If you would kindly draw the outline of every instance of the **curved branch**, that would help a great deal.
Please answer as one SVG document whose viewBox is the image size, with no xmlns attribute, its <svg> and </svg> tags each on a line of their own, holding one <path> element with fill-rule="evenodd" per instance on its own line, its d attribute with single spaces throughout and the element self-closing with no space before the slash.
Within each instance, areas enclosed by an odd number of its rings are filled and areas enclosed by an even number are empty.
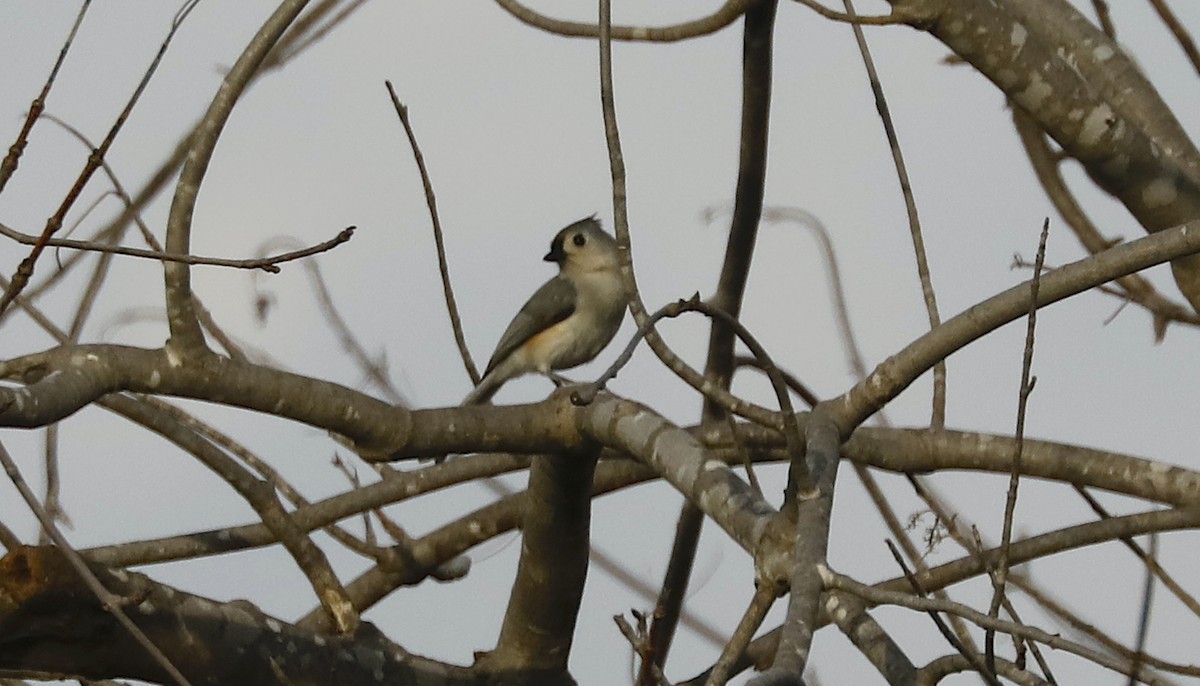
<svg viewBox="0 0 1200 686">
<path fill-rule="evenodd" d="M 66 417 L 110 392 L 129 391 L 192 398 L 260 411 L 338 433 L 353 441 L 359 449 L 368 453 L 387 452 L 408 442 L 410 426 L 409 411 L 334 383 L 213 355 L 185 365 L 170 349 L 153 350 L 113 345 L 64 346 L 0 363 L 0 378 L 19 379 L 30 385 L 23 387 L 0 387 L 0 426 L 29 428 L 43 426 Z"/>
<path fill-rule="evenodd" d="M 829 403 L 843 434 L 847 435 L 939 361 L 971 342 L 1027 313 L 1030 303 L 1028 280 L 978 304 L 921 337 L 876 367 L 866 379 Z M 1040 308 L 1127 274 L 1170 260 L 1200 251 L 1200 220 L 1172 229 L 1168 229 L 1064 266 L 1042 276 L 1036 304 Z"/>
<path fill-rule="evenodd" d="M 671 42 L 689 39 L 714 33 L 734 22 L 756 0 L 728 0 L 710 16 L 670 26 L 660 27 L 611 26 L 612 39 L 626 41 Z M 594 24 L 558 20 L 538 13 L 514 0 L 496 0 L 497 4 L 521 22 L 538 29 L 563 36 L 596 38 L 600 33 L 599 27 Z"/>
<path fill-rule="evenodd" d="M 284 0 L 255 35 L 228 73 L 208 110 L 189 138 L 189 150 L 178 180 L 167 223 L 166 252 L 174 254 L 189 254 L 193 214 L 200 187 L 212 157 L 218 139 L 236 103 L 269 52 L 307 4 L 308 0 Z M 171 336 L 167 346 L 183 357 L 209 353 L 193 302 L 189 266 L 169 261 L 164 266 L 165 291 Z"/>
</svg>

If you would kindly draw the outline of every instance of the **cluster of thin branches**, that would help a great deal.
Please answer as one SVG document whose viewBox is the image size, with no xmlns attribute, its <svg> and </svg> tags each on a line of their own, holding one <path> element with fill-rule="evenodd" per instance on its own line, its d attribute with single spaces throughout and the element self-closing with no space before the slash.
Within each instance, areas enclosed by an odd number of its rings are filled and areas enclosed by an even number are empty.
<svg viewBox="0 0 1200 686">
<path fill-rule="evenodd" d="M 757 686 L 802 683 L 817 630 L 834 623 L 890 684 L 934 683 L 955 672 L 976 671 L 985 682 L 1056 683 L 1043 648 L 1065 651 L 1138 682 L 1169 683 L 1166 673 L 1200 676 L 1200 666 L 1170 663 L 1145 651 L 1145 630 L 1131 647 L 1092 625 L 1015 567 L 1098 542 L 1121 541 L 1147 569 L 1143 617 L 1148 619 L 1153 578 L 1200 617 L 1199 604 L 1134 537 L 1200 526 L 1200 473 L 1132 457 L 1025 438 L 1038 308 L 1112 282 L 1109 292 L 1152 313 L 1159 339 L 1171 323 L 1195 325 L 1200 292 L 1200 173 L 1195 150 L 1162 102 L 1118 49 L 1103 1 L 1093 3 L 1102 31 L 1079 21 L 1065 2 L 896 2 L 889 16 L 859 18 L 848 0 L 842 12 L 802 0 L 824 18 L 851 23 L 893 154 L 929 319 L 929 332 L 869 371 L 852 337 L 829 232 L 800 210 L 763 207 L 777 1 L 729 0 L 710 16 L 668 27 L 612 26 L 608 0 L 595 24 L 557 21 L 510 0 L 497 3 L 527 25 L 563 36 L 595 36 L 600 50 L 600 93 L 612 175 L 615 226 L 637 334 L 611 369 L 592 385 L 558 391 L 542 403 L 411 410 L 377 361 L 341 317 L 314 261 L 304 262 L 326 319 L 378 396 L 259 363 L 226 334 L 191 289 L 191 264 L 270 270 L 349 240 L 349 228 L 330 241 L 261 259 L 196 258 L 191 251 L 192 214 L 216 144 L 232 110 L 255 79 L 303 51 L 362 6 L 362 0 L 283 0 L 229 71 L 211 106 L 146 185 L 128 194 L 103 159 L 195 2 L 185 3 L 136 91 L 99 146 L 79 137 L 92 152 L 76 182 L 38 235 L 0 226 L 2 235 L 32 247 L 0 296 L 0 324 L 19 308 L 58 343 L 47 351 L 0 361 L 0 377 L 19 384 L 0 388 L 0 426 L 47 428 L 46 493 L 36 497 L 0 443 L 0 462 L 37 516 L 50 547 L 34 548 L 0 522 L 0 542 L 9 552 L 0 569 L 0 619 L 38 607 L 50 618 L 96 607 L 140 647 L 121 675 L 89 672 L 86 649 L 48 663 L 4 650 L 9 638 L 0 627 L 0 674 L 122 676 L 186 684 L 227 670 L 187 646 L 199 635 L 221 656 L 220 621 L 291 642 L 263 655 L 263 683 L 294 680 L 351 643 L 373 658 L 335 667 L 341 683 L 411 678 L 473 684 L 481 672 L 569 684 L 567 664 L 589 559 L 656 602 L 654 611 L 616 619 L 640 660 L 638 684 L 670 684 L 663 670 L 680 622 L 720 645 L 720 658 L 685 683 L 716 685 L 755 665 Z M 1090 255 L 1057 269 L 1045 269 L 1045 225 L 1030 280 L 943 320 L 925 254 L 916 200 L 861 25 L 905 24 L 927 31 L 994 82 L 1014 103 L 1014 121 L 1040 182 Z M 648 311 L 636 284 L 611 62 L 612 40 L 678 41 L 705 37 L 741 19 L 744 36 L 742 152 L 727 249 L 716 293 Z M 55 433 L 58 421 L 93 403 L 163 437 L 211 469 L 255 510 L 258 523 L 75 551 L 62 534 Z M 791 221 L 816 229 L 825 250 L 845 344 L 858 382 L 835 398 L 821 400 L 783 369 L 738 319 L 761 223 Z M 467 550 L 518 527 L 526 539 L 496 647 L 468 668 L 416 658 L 362 624 L 360 615 L 401 587 L 468 574 Z M 364 485 L 343 460 L 349 486 L 343 493 L 311 503 L 265 461 L 223 431 L 166 401 L 166 397 L 198 398 L 283 417 L 327 430 L 346 451 L 378 468 L 381 479 Z M 312 586 L 314 610 L 284 630 L 280 622 L 235 604 L 184 602 L 186 595 L 125 568 L 282 544 Z M 1020 317 L 1028 322 L 1014 435 L 987 436 L 945 429 L 946 356 Z M 588 543 L 590 499 L 653 480 L 667 481 L 685 497 L 664 579 L 656 589 Z M 80 334 L 117 254 L 162 261 L 170 338 L 160 350 L 83 343 Z M 895 577 L 868 585 L 831 567 L 826 559 L 839 462 L 849 461 L 892 533 Z M 753 596 L 737 627 L 707 627 L 684 606 L 703 523 L 714 522 L 754 561 Z M 705 399 L 695 427 L 674 426 L 650 408 L 601 391 L 641 342 Z M 408 534 L 382 507 L 518 470 L 529 470 L 529 485 L 419 537 Z M 961 467 L 1010 476 L 1000 543 L 990 546 L 922 474 Z M 1015 539 L 1012 528 L 1023 476 L 1068 483 L 1097 513 L 1095 521 Z M 1065 158 L 1078 160 L 1152 235 L 1118 245 L 1100 236 L 1058 171 Z M 875 478 L 876 469 L 902 473 L 962 555 L 932 567 Z M 946 654 L 918 667 L 871 609 L 891 604 L 927 614 L 947 642 Z M 103 169 L 125 211 L 85 241 L 57 238 L 81 191 Z M 389 83 L 387 89 L 422 175 L 455 339 L 470 378 L 478 380 L 457 315 L 435 196 L 405 107 Z M 703 372 L 686 365 L 657 332 L 665 320 L 693 312 L 712 320 L 709 353 Z M 887 403 L 928 370 L 935 374 L 930 423 L 920 430 L 890 429 L 882 413 Z M 16 171 L 33 125 L 53 119 L 43 111 L 90 4 L 86 3 L 0 172 L 0 192 Z M 84 295 L 67 327 L 44 315 L 37 301 L 99 252 Z M 349 582 L 340 579 L 311 535 L 321 530 L 371 565 Z M 763 407 L 730 392 L 735 373 L 756 367 L 770 378 L 776 406 Z M 1023 621 L 1010 596 L 1014 587 L 1086 640 L 1073 640 Z M 178 172 L 163 245 L 138 216 Z M 1159 294 L 1135 272 L 1169 260 L 1190 308 Z M 754 463 L 786 462 L 789 480 L 781 504 L 771 503 L 756 482 Z M 982 576 L 994 590 L 984 612 L 952 599 L 946 588 Z M 1119 492 L 1149 502 L 1143 513 L 1116 517 L 1103 510 L 1090 489 Z M 81 583 L 95 599 L 45 606 L 34 600 Z M 1194 62 L 1192 40 L 1161 0 L 1152 5 Z M 1065 46 L 1083 42 L 1112 49 L 1104 61 L 1061 57 Z M 1000 60 L 993 41 L 1011 41 L 1014 22 L 1026 27 L 1025 48 Z M 466 457 L 402 472 L 393 461 L 468 452 Z M 34 566 L 43 572 L 27 598 L 6 585 Z M 1028 81 L 1036 71 L 1063 97 L 1049 104 Z M 787 616 L 777 628 L 761 631 L 769 609 L 782 598 Z M 43 255 L 49 246 L 75 251 L 53 269 Z M 113 633 L 97 632 L 84 645 L 111 651 Z M 123 245 L 132 224 L 146 248 Z M 1011 656 L 997 645 L 997 633 L 1011 638 Z M 49 646 L 66 639 L 51 632 L 40 636 Z M 361 518 L 361 532 L 340 522 Z M 1163 200 L 1163 178 L 1176 194 Z M 240 683 L 253 670 L 238 663 Z M 796 412 L 793 394 L 810 407 Z"/>
</svg>

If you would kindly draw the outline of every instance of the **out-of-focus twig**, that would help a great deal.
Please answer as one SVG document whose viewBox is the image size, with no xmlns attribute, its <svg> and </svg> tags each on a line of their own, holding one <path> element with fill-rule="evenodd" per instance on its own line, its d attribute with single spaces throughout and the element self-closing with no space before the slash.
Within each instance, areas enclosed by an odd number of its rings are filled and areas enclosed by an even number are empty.
<svg viewBox="0 0 1200 686">
<path fill-rule="evenodd" d="M 2 192 L 8 181 L 15 172 L 33 126 L 45 108 L 46 100 L 60 69 L 63 64 L 92 0 L 83 0 L 75 20 L 46 81 L 40 93 L 32 102 L 21 130 L 0 166 L 0 192 Z"/>
<path fill-rule="evenodd" d="M 1167 4 L 1165 0 L 1148 0 L 1164 23 L 1174 36 L 1195 69 L 1200 73 L 1200 52 L 1187 30 Z"/>
<path fill-rule="evenodd" d="M 103 141 L 89 156 L 84 168 L 55 213 L 51 216 L 29 255 L 22 261 L 0 299 L 0 314 L 7 310 L 13 299 L 28 283 L 34 271 L 36 263 L 51 238 L 62 226 L 66 215 L 80 195 L 93 174 L 100 166 L 107 152 L 148 85 L 179 27 L 197 4 L 199 0 L 187 0 L 176 15 L 169 30 L 153 60 Z"/>
</svg>

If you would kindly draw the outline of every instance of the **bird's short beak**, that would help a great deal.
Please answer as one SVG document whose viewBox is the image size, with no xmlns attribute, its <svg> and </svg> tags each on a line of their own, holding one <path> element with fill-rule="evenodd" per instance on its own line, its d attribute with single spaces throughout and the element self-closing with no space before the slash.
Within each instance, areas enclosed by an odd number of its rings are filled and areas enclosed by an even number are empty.
<svg viewBox="0 0 1200 686">
<path fill-rule="evenodd" d="M 555 244 L 543 258 L 543 261 L 560 263 L 565 260 L 566 255 L 562 248 L 561 244 Z"/>
</svg>

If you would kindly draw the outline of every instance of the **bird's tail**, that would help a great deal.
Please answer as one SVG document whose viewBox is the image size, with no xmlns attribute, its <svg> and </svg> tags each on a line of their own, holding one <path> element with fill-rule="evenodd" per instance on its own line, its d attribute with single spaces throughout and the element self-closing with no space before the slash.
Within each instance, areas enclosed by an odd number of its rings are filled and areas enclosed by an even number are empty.
<svg viewBox="0 0 1200 686">
<path fill-rule="evenodd" d="M 461 403 L 462 406 L 485 404 L 492 398 L 507 379 L 504 378 L 494 371 L 484 376 L 476 387 L 470 391 Z"/>
</svg>

